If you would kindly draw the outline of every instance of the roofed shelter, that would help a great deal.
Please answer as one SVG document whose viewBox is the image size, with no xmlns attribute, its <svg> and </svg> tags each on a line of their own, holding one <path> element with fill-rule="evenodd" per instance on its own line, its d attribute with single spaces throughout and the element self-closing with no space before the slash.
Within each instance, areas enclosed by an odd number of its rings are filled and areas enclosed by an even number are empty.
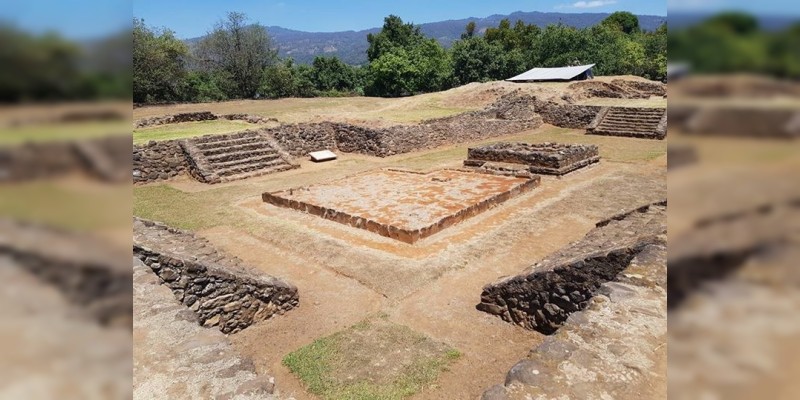
<svg viewBox="0 0 800 400">
<path fill-rule="evenodd" d="M 508 79 L 505 81 L 518 82 L 535 82 L 558 81 L 587 80 L 593 77 L 592 69 L 596 64 L 589 64 L 589 65 L 549 68 L 535 68 Z"/>
</svg>

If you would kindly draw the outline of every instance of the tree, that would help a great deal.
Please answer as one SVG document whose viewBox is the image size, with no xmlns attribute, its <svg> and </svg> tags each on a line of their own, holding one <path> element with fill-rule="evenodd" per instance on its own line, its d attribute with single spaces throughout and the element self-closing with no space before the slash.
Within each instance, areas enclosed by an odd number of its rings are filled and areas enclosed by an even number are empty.
<svg viewBox="0 0 800 400">
<path fill-rule="evenodd" d="M 277 62 L 277 52 L 273 47 L 266 28 L 258 24 L 246 25 L 246 17 L 243 13 L 230 12 L 225 20 L 220 21 L 206 37 L 202 39 L 198 45 L 197 55 L 203 69 L 207 71 L 221 70 L 226 72 L 231 82 L 232 92 L 227 94 L 233 98 L 251 98 L 255 96 L 261 83 L 264 70 Z"/>
<path fill-rule="evenodd" d="M 146 26 L 143 20 L 134 18 L 133 37 L 133 102 L 153 102 L 176 101 L 182 98 L 186 76 L 185 59 L 188 54 L 188 49 L 186 45 L 175 37 L 172 31 L 165 29 L 156 31 Z"/>
<path fill-rule="evenodd" d="M 383 55 L 399 48 L 408 51 L 426 39 L 420 31 L 420 28 L 410 23 L 404 24 L 401 18 L 395 15 L 391 15 L 385 18 L 381 31 L 376 34 L 368 34 L 367 38 L 369 45 L 367 52 L 368 58 L 370 62 L 379 58 Z"/>
<path fill-rule="evenodd" d="M 472 82 L 481 82 L 499 78 L 503 74 L 506 67 L 504 64 L 503 49 L 498 45 L 489 43 L 481 37 L 473 37 L 462 40 L 456 41 L 451 48 L 451 52 L 453 68 L 453 74 L 458 84 L 463 85 Z"/>
<path fill-rule="evenodd" d="M 322 91 L 354 91 L 356 88 L 356 74 L 352 68 L 344 63 L 336 57 L 323 57 L 317 56 L 312 63 L 312 79 L 317 90 Z"/>
<path fill-rule="evenodd" d="M 461 39 L 466 39 L 474 37 L 475 29 L 476 29 L 476 25 L 474 21 L 470 21 L 466 26 L 465 31 L 466 32 L 461 35 Z"/>
<path fill-rule="evenodd" d="M 617 12 L 614 12 L 601 22 L 602 25 L 611 26 L 615 27 L 625 33 L 630 34 L 639 33 L 641 29 L 640 28 L 638 17 L 630 12 L 624 11 Z"/>
</svg>

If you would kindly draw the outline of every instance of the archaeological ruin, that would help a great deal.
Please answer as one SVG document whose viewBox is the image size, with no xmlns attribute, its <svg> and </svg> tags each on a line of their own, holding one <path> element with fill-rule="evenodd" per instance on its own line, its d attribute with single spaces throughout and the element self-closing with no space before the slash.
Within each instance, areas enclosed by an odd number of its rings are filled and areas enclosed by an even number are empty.
<svg viewBox="0 0 800 400">
<path fill-rule="evenodd" d="M 587 128 L 587 134 L 618 136 L 652 139 L 664 139 L 667 131 L 667 114 L 666 109 L 660 108 L 605 107 L 603 107 L 598 113 L 594 119 Z"/>
<path fill-rule="evenodd" d="M 597 145 L 576 145 L 544 142 L 535 144 L 514 142 L 501 142 L 484 146 L 469 148 L 467 158 L 464 162 L 464 166 L 480 170 L 495 171 L 527 171 L 534 174 L 562 175 L 598 162 L 600 158 Z"/>
<path fill-rule="evenodd" d="M 297 288 L 279 279 L 254 272 L 243 265 L 241 261 L 218 251 L 206 241 L 187 232 L 168 227 L 159 223 L 135 218 L 133 255 L 150 268 L 172 291 L 176 299 L 184 304 L 197 314 L 199 323 L 204 326 L 218 326 L 223 333 L 236 333 L 256 322 L 265 320 L 294 308 L 299 302 Z"/>
<path fill-rule="evenodd" d="M 276 206 L 290 208 L 411 244 L 418 241 L 535 188 L 540 182 L 539 176 L 523 177 L 511 177 L 454 170 L 441 170 L 428 173 L 390 169 L 385 169 L 347 177 L 334 182 L 306 187 L 300 187 L 261 195 L 263 201 Z"/>
<path fill-rule="evenodd" d="M 414 368 L 447 367 L 451 372 L 432 375 L 423 397 L 504 400 L 568 395 L 572 398 L 616 397 L 630 385 L 642 384 L 666 350 L 658 347 L 666 328 L 666 149 L 664 139 L 666 133 L 665 84 L 640 80 L 600 79 L 569 84 L 516 86 L 500 82 L 472 85 L 446 102 L 439 99 L 392 99 L 369 115 L 353 104 L 307 116 L 273 113 L 273 101 L 237 103 L 246 114 L 230 114 L 226 104 L 187 105 L 180 110 L 210 110 L 159 116 L 152 109 L 142 110 L 136 128 L 229 119 L 254 124 L 235 132 L 202 135 L 176 134 L 179 139 L 151 140 L 144 133 L 132 150 L 136 203 L 133 236 L 137 345 L 153 348 L 137 355 L 137 370 L 149 373 L 134 389 L 139 393 L 153 394 L 156 387 L 201 398 L 205 390 L 222 398 L 322 397 L 302 374 L 303 360 L 336 359 L 335 376 L 342 385 L 363 390 L 384 385 L 383 379 Z M 437 344 L 437 359 L 426 358 L 424 345 L 401 354 L 384 342 L 417 343 L 423 338 Z M 309 153 L 328 150 L 338 158 L 335 162 L 311 162 Z M 208 387 L 193 381 L 193 376 L 214 377 Z M 591 381 L 601 373 L 613 378 L 610 382 Z M 176 373 L 160 373 L 162 366 L 176 369 Z M 417 107 L 413 116 L 402 107 Z"/>
</svg>

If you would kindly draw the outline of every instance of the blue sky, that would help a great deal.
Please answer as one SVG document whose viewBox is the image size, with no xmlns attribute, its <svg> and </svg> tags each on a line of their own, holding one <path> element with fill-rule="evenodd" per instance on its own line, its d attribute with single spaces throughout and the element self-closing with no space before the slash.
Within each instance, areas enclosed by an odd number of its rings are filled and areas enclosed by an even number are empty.
<svg viewBox="0 0 800 400">
<path fill-rule="evenodd" d="M 133 9 L 135 16 L 143 18 L 148 25 L 171 28 L 180 38 L 189 38 L 203 35 L 229 11 L 243 11 L 254 21 L 266 26 L 275 25 L 298 30 L 321 32 L 367 29 L 380 26 L 387 15 L 396 14 L 408 22 L 421 23 L 471 17 L 484 17 L 494 14 L 505 14 L 517 11 L 566 12 L 608 12 L 623 10 L 641 14 L 666 15 L 666 0 L 543 0 L 539 1 L 503 0 L 380 0 L 345 0 L 341 1 L 321 0 L 230 0 L 226 1 L 156 0 L 135 0 Z"/>
<path fill-rule="evenodd" d="M 0 10 L 0 20 L 7 23 L 11 23 L 23 29 L 37 33 L 49 31 L 56 31 L 67 37 L 75 39 L 91 39 L 118 32 L 132 25 L 132 0 L 22 0 L 18 1 L 4 1 Z"/>
</svg>

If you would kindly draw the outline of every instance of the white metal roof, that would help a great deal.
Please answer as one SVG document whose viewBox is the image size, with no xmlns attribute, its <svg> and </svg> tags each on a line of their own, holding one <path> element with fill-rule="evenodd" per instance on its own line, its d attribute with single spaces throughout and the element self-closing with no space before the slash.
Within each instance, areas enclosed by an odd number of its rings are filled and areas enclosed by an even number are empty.
<svg viewBox="0 0 800 400">
<path fill-rule="evenodd" d="M 591 64 L 587 65 L 552 68 L 535 68 L 506 80 L 508 81 L 536 81 L 559 80 L 568 80 L 573 78 L 592 68 L 596 64 Z"/>
</svg>

